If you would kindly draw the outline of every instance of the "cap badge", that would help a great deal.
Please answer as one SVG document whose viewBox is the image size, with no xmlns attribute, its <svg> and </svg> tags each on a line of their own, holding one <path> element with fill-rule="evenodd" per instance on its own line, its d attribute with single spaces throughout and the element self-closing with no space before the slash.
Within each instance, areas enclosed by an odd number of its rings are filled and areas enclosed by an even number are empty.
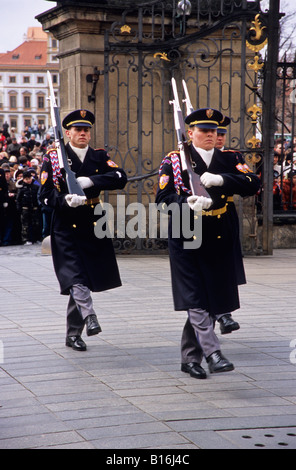
<svg viewBox="0 0 296 470">
<path fill-rule="evenodd" d="M 207 109 L 206 112 L 206 114 L 209 119 L 213 116 L 214 112 L 212 109 Z"/>
<path fill-rule="evenodd" d="M 85 110 L 81 110 L 80 113 L 81 117 L 84 118 L 85 118 L 86 114 L 86 111 Z"/>
</svg>

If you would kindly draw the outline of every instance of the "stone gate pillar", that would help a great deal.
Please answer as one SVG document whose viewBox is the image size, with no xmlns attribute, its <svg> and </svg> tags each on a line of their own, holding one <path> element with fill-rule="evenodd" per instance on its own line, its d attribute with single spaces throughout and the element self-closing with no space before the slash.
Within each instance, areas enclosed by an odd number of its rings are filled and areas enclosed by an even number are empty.
<svg viewBox="0 0 296 470">
<path fill-rule="evenodd" d="M 103 119 L 99 118 L 104 115 L 104 96 L 103 77 L 99 73 L 104 70 L 104 32 L 116 19 L 120 18 L 125 2 L 117 2 L 111 1 L 112 5 L 108 5 L 108 1 L 89 1 L 85 2 L 65 0 L 58 2 L 57 6 L 37 16 L 38 21 L 42 24 L 43 29 L 52 33 L 59 42 L 60 99 L 61 120 L 68 113 L 77 108 L 86 108 L 93 112 L 96 118 L 96 123 L 93 130 L 92 143 L 93 147 L 100 147 L 104 145 L 103 130 Z M 94 84 L 91 80 L 96 66 L 98 73 L 93 77 L 96 82 L 96 91 L 96 100 L 88 100 L 92 93 Z"/>
</svg>

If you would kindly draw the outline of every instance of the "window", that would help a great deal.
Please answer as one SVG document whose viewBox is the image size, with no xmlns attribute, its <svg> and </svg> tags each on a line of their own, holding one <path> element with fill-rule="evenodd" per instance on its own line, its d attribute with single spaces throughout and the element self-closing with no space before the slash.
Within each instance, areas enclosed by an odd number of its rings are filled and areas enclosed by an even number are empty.
<svg viewBox="0 0 296 470">
<path fill-rule="evenodd" d="M 28 76 L 24 76 L 23 79 L 23 83 L 30 83 L 30 77 Z"/>
<path fill-rule="evenodd" d="M 37 78 L 37 82 L 38 84 L 43 83 L 44 83 L 44 78 L 40 76 L 38 77 Z"/>
<path fill-rule="evenodd" d="M 38 109 L 44 109 L 45 107 L 45 103 L 44 96 L 39 95 L 37 98 L 37 105 Z"/>
<path fill-rule="evenodd" d="M 17 96 L 15 95 L 10 95 L 9 99 L 10 105 L 10 109 L 16 109 L 17 107 Z"/>
<path fill-rule="evenodd" d="M 20 55 L 18 54 L 13 54 L 12 57 L 13 60 L 15 60 L 19 59 Z"/>
<path fill-rule="evenodd" d="M 10 120 L 10 128 L 12 129 L 14 129 L 12 128 L 17 129 L 17 118 L 15 117 L 11 117 Z"/>
<path fill-rule="evenodd" d="M 35 55 L 35 60 L 40 60 L 42 58 L 42 54 L 38 55 Z"/>
<path fill-rule="evenodd" d="M 16 77 L 14 76 L 10 76 L 9 79 L 9 83 L 16 83 Z"/>
<path fill-rule="evenodd" d="M 52 82 L 55 84 L 59 83 L 58 82 L 58 77 L 55 73 L 53 76 L 52 74 Z"/>
<path fill-rule="evenodd" d="M 31 107 L 31 97 L 28 95 L 24 95 L 23 100 L 24 98 L 24 109 L 30 109 Z"/>
</svg>

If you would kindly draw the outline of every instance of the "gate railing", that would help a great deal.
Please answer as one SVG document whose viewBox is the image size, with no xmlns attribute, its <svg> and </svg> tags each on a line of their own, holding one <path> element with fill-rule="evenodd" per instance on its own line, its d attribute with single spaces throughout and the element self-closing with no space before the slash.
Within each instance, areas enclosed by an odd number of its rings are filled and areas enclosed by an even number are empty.
<svg viewBox="0 0 296 470">
<path fill-rule="evenodd" d="M 185 11 L 177 13 L 178 2 L 174 0 L 168 1 L 153 1 L 133 5 L 123 11 L 120 20 L 115 21 L 105 35 L 104 70 L 97 72 L 104 74 L 104 100 L 105 104 L 104 129 L 105 144 L 112 157 L 124 167 L 128 175 L 128 183 L 123 193 L 127 204 L 137 201 L 144 204 L 154 201 L 155 186 L 160 162 L 167 152 L 176 148 L 172 111 L 168 101 L 172 100 L 170 83 L 172 75 L 179 81 L 186 79 L 192 102 L 196 108 L 210 106 L 215 107 L 231 117 L 227 146 L 241 151 L 255 169 L 262 164 L 262 149 L 257 147 L 258 127 L 257 122 L 259 102 L 257 80 L 262 62 L 254 47 L 266 42 L 266 25 L 262 26 L 259 40 L 257 25 L 253 24 L 260 11 L 260 2 L 200 0 L 191 1 L 192 11 L 187 15 Z M 257 207 L 255 197 L 248 206 L 238 200 L 241 223 L 241 233 L 247 232 L 244 251 L 257 252 Z M 163 240 L 135 240 L 115 240 L 119 251 L 127 247 L 131 251 L 164 248 Z M 260 19 L 264 19 L 265 15 L 260 14 Z M 243 224 L 243 217 L 247 223 Z"/>
</svg>

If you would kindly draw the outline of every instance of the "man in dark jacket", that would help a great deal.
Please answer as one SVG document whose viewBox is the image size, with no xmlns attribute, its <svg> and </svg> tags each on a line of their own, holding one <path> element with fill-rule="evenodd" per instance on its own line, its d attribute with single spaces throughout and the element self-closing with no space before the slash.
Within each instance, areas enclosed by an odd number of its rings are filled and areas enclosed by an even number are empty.
<svg viewBox="0 0 296 470">
<path fill-rule="evenodd" d="M 9 204 L 7 203 L 8 195 L 8 187 L 4 169 L 0 168 L 0 246 L 2 242 L 2 238 L 4 234 L 5 226 L 5 216 L 4 218 L 5 212 L 5 207 Z"/>
<path fill-rule="evenodd" d="M 236 258 L 242 255 L 236 248 L 235 240 L 238 221 L 233 212 L 228 210 L 227 200 L 235 194 L 249 197 L 258 191 L 260 183 L 258 177 L 248 168 L 241 154 L 231 151 L 226 153 L 214 148 L 217 136 L 217 127 L 223 116 L 219 111 L 206 108 L 192 112 L 185 120 L 189 127 L 188 133 L 192 143 L 190 150 L 193 167 L 208 193 L 208 197 L 191 194 L 187 173 L 182 171 L 179 152 L 172 152 L 163 160 L 160 171 L 159 186 L 155 200 L 164 208 L 175 202 L 183 210 L 183 205 L 191 207 L 189 224 L 196 218 L 202 218 L 202 233 L 199 240 L 200 244 L 197 248 L 185 247 L 183 236 L 174 237 L 169 233 L 169 247 L 174 305 L 176 310 L 184 310 L 188 312 L 188 317 L 183 330 L 181 345 L 181 370 L 198 379 L 206 379 L 206 372 L 201 366 L 201 361 L 205 356 L 210 373 L 234 370 L 233 364 L 223 356 L 218 339 L 214 331 L 213 319 L 218 315 L 233 311 L 239 308 L 238 284 L 242 281 L 242 273 L 238 271 Z"/>
<path fill-rule="evenodd" d="M 121 282 L 112 242 L 109 237 L 99 238 L 95 236 L 94 229 L 98 217 L 94 215 L 94 206 L 100 202 L 99 197 L 101 191 L 120 189 L 124 188 L 127 180 L 125 172 L 112 161 L 106 151 L 102 149 L 95 150 L 89 146 L 91 136 L 90 131 L 95 119 L 93 114 L 86 110 L 76 110 L 65 117 L 62 123 L 69 141 L 66 147 L 67 156 L 72 170 L 85 193 L 85 197 L 68 193 L 64 169 L 60 168 L 56 149 L 50 149 L 44 157 L 41 172 L 41 187 L 39 191 L 39 198 L 42 203 L 53 208 L 51 231 L 51 245 L 54 267 L 60 286 L 61 294 L 70 296 L 67 313 L 67 322 L 66 345 L 80 351 L 86 351 L 86 345 L 81 336 L 84 326 L 88 336 L 98 334 L 101 330 L 92 303 L 91 292 L 103 291 L 120 286 Z"/>
<path fill-rule="evenodd" d="M 21 218 L 21 222 L 22 240 L 25 245 L 30 245 L 39 240 L 40 220 L 40 216 L 38 200 L 38 186 L 34 184 L 33 177 L 30 171 L 26 170 L 23 174 L 23 183 L 19 187 L 16 199 L 16 206 Z"/>
</svg>

